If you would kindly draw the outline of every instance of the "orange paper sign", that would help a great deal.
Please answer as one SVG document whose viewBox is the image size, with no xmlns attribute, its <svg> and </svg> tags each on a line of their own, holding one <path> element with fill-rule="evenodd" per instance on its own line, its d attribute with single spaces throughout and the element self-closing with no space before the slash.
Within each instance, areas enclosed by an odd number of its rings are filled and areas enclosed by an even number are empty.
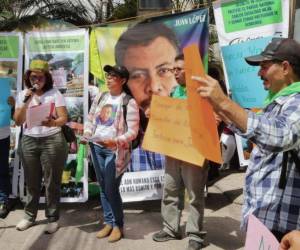
<svg viewBox="0 0 300 250">
<path fill-rule="evenodd" d="M 192 141 L 186 100 L 175 99 L 153 95 L 151 103 L 151 113 L 145 136 L 142 144 L 143 149 L 164 154 L 199 166 L 203 166 L 205 159 L 193 145 Z"/>
<path fill-rule="evenodd" d="M 197 149 L 205 158 L 218 163 L 222 163 L 220 144 L 217 128 L 216 121 L 214 115 L 213 110 L 209 102 L 203 98 L 198 94 L 196 90 L 200 86 L 198 82 L 191 79 L 191 76 L 204 76 L 204 70 L 200 55 L 198 46 L 196 44 L 192 44 L 192 45 L 185 47 L 183 51 L 185 60 L 185 72 L 187 88 L 189 117 L 192 137 L 192 141 L 194 145 Z"/>
</svg>

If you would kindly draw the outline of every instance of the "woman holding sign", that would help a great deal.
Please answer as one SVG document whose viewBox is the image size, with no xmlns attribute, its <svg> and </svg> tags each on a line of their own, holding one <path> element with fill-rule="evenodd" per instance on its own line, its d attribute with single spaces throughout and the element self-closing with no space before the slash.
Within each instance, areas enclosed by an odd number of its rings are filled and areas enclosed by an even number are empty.
<svg viewBox="0 0 300 250">
<path fill-rule="evenodd" d="M 129 77 L 129 73 L 125 67 L 117 65 L 113 66 L 107 65 L 103 68 L 106 73 L 106 80 L 109 91 L 99 94 L 93 101 L 84 130 L 84 136 L 82 139 L 82 143 L 90 142 L 91 155 L 97 178 L 101 188 L 100 193 L 100 197 L 104 215 L 104 222 L 105 226 L 97 233 L 97 238 L 101 238 L 108 237 L 108 242 L 115 242 L 121 239 L 123 235 L 123 212 L 122 201 L 119 190 L 122 176 L 128 165 L 130 158 L 130 153 L 131 141 L 137 137 L 139 126 L 139 109 L 135 100 L 129 95 L 125 93 L 126 85 Z"/>
<path fill-rule="evenodd" d="M 17 125 L 23 125 L 23 135 L 20 142 L 19 149 L 19 153 L 24 170 L 27 196 L 25 206 L 25 217 L 17 224 L 16 229 L 22 231 L 27 229 L 35 223 L 39 202 L 42 178 L 44 178 L 46 203 L 46 209 L 45 213 L 48 220 L 47 226 L 45 228 L 45 233 L 53 233 L 58 230 L 60 188 L 62 173 L 68 152 L 67 143 L 61 131 L 61 127 L 67 122 L 67 112 L 64 97 L 58 90 L 53 88 L 53 80 L 48 68 L 48 63 L 41 60 L 31 60 L 30 68 L 25 75 L 25 83 L 26 89 L 18 94 L 14 119 Z"/>
</svg>

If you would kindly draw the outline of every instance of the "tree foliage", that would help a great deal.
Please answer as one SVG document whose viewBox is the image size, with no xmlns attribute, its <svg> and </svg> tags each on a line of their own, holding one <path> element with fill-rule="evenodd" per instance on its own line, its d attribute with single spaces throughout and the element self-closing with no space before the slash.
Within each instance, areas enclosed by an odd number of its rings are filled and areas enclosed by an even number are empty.
<svg viewBox="0 0 300 250">
<path fill-rule="evenodd" d="M 79 0 L 75 1 L 69 0 L 70 1 L 47 0 L 2 0 L 0 8 L 0 31 L 9 31 L 13 30 L 17 28 L 20 30 L 26 30 L 31 29 L 44 23 L 46 19 L 50 19 L 54 20 L 57 19 L 65 21 L 71 23 L 75 25 L 85 25 L 91 23 L 91 18 L 88 11 L 84 5 Z"/>
<path fill-rule="evenodd" d="M 126 19 L 124 18 L 135 17 L 137 14 L 137 0 L 125 0 L 124 3 L 120 4 L 118 4 L 115 6 L 111 5 L 110 15 L 107 20 L 112 21 L 110 20 Z"/>
</svg>

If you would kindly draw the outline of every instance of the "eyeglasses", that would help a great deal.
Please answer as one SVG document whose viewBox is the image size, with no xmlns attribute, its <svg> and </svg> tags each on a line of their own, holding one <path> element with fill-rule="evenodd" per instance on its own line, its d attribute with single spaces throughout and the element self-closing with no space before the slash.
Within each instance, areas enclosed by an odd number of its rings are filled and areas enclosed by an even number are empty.
<svg viewBox="0 0 300 250">
<path fill-rule="evenodd" d="M 146 80 L 150 78 L 150 75 L 148 70 L 138 69 L 133 71 L 132 72 L 131 70 L 129 79 L 130 83 L 136 84 L 140 84 L 145 83 Z M 155 72 L 156 76 L 157 76 L 163 80 L 170 78 L 172 76 L 174 76 L 174 70 L 173 68 L 163 67 L 159 67 L 161 68 L 157 68 Z"/>
<path fill-rule="evenodd" d="M 184 70 L 184 68 L 176 67 L 174 67 L 173 70 L 175 72 L 179 72 L 183 70 Z"/>
<path fill-rule="evenodd" d="M 40 82 L 45 80 L 45 76 L 43 75 L 39 76 L 35 75 L 31 75 L 29 78 L 31 81 L 36 82 L 34 81 L 39 81 Z"/>
<path fill-rule="evenodd" d="M 106 72 L 105 74 L 105 78 L 116 78 L 120 76 L 113 72 Z"/>
</svg>

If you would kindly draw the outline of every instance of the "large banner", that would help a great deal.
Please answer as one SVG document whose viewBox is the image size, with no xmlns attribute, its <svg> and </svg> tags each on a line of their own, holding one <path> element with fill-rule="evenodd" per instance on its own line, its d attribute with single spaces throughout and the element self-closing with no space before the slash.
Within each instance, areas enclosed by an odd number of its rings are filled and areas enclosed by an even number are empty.
<svg viewBox="0 0 300 250">
<path fill-rule="evenodd" d="M 280 0 L 276 1 L 262 0 L 258 1 L 250 0 L 223 0 L 214 3 L 214 11 L 224 69 L 227 88 L 231 94 L 233 100 L 243 107 L 249 109 L 258 109 L 263 107 L 263 102 L 267 94 L 267 89 L 263 86 L 262 81 L 258 75 L 259 67 L 254 67 L 247 64 L 244 59 L 245 57 L 258 54 L 266 47 L 273 37 L 288 37 L 289 23 L 289 0 Z M 240 165 L 244 166 L 248 164 L 248 158 L 252 148 L 250 143 L 236 136 Z"/>
<path fill-rule="evenodd" d="M 240 43 L 251 40 L 269 36 L 284 37 L 288 37 L 289 15 L 289 8 L 290 0 L 278 0 L 274 1 L 264 0 L 224 0 L 214 2 L 214 11 L 220 46 L 223 46 Z"/>
<path fill-rule="evenodd" d="M 9 161 L 11 181 L 12 185 L 12 196 L 18 196 L 18 189 L 17 182 L 18 184 L 19 163 L 18 156 L 16 152 L 17 145 L 18 141 L 19 130 L 11 119 L 11 110 L 7 103 L 7 97 L 12 95 L 15 99 L 17 92 L 21 90 L 22 70 L 23 42 L 23 38 L 21 33 L 15 32 L 9 33 L 0 33 L 0 102 L 0 122 L 1 120 L 0 128 L 6 126 L 10 126 L 11 131 L 10 142 Z M 2 121 L 6 120 L 5 122 Z"/>
<path fill-rule="evenodd" d="M 200 9 L 178 14 L 159 17 L 147 20 L 113 24 L 109 24 L 104 27 L 99 27 L 92 30 L 92 36 L 96 38 L 98 53 L 91 54 L 91 68 L 97 69 L 92 65 L 99 65 L 102 69 L 105 64 L 113 65 L 118 64 L 125 66 L 130 72 L 130 77 L 128 86 L 139 106 L 146 114 L 149 110 L 152 95 L 168 96 L 173 88 L 177 85 L 173 70 L 175 57 L 182 52 L 185 47 L 191 44 L 197 44 L 204 64 L 204 68 L 207 69 L 208 45 L 208 9 Z M 160 199 L 161 195 L 163 180 L 164 156 L 153 152 L 145 151 L 140 147 L 133 151 L 132 158 L 129 168 L 129 172 L 125 173 L 122 179 L 122 183 L 120 189 L 124 201 L 137 201 L 149 199 Z M 148 189 L 139 188 L 139 184 L 152 183 L 152 179 L 160 182 L 155 185 L 150 185 Z M 103 72 L 99 71 L 97 75 L 103 83 L 103 89 L 105 89 L 105 80 Z M 139 176 L 140 182 L 136 181 L 135 176 Z M 141 171 L 148 171 L 143 173 L 136 173 Z M 130 187 L 125 186 L 130 182 Z"/>
<path fill-rule="evenodd" d="M 83 121 L 87 115 L 88 103 L 88 63 L 89 57 L 88 53 L 89 49 L 88 32 L 84 29 L 59 32 L 30 32 L 25 35 L 25 70 L 29 68 L 31 60 L 38 59 L 47 61 L 54 81 L 54 87 L 58 88 L 65 98 L 68 112 L 68 124 L 74 131 L 78 138 L 83 134 Z M 85 202 L 88 198 L 88 186 L 87 163 L 84 159 L 86 147 L 74 142 L 69 144 L 69 156 L 64 170 L 61 202 Z M 24 197 L 24 189 L 20 187 L 20 196 Z M 24 186 L 24 180 L 21 178 L 21 187 Z M 82 176 L 77 176 L 79 172 Z"/>
</svg>

